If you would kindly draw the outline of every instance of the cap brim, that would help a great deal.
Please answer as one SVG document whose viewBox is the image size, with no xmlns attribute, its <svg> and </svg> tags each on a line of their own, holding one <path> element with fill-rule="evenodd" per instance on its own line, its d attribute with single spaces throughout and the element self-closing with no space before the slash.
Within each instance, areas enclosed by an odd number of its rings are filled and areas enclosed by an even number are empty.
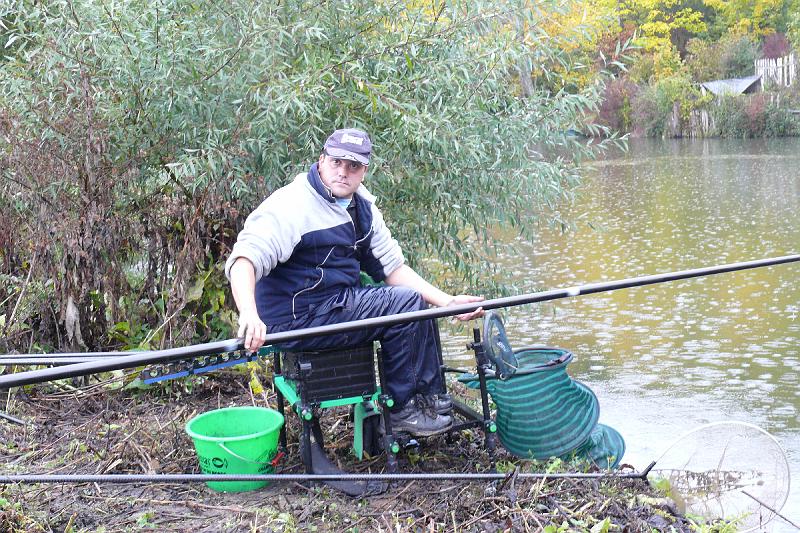
<svg viewBox="0 0 800 533">
<path fill-rule="evenodd" d="M 362 164 L 363 165 L 369 165 L 369 157 L 364 155 L 341 149 L 333 148 L 326 148 L 325 150 L 326 154 L 332 157 L 354 161 Z"/>
</svg>

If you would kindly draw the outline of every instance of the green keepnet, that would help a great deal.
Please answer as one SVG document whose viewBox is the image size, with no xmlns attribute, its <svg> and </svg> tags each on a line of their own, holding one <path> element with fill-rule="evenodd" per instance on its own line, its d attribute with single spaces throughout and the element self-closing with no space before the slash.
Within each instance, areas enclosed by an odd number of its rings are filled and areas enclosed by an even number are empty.
<svg viewBox="0 0 800 533">
<path fill-rule="evenodd" d="M 499 439 L 507 450 L 518 457 L 541 460 L 553 457 L 569 458 L 575 456 L 584 457 L 601 468 L 614 468 L 619 464 L 625 449 L 624 439 L 612 428 L 599 424 L 599 403 L 593 392 L 587 387 L 569 376 L 565 370 L 574 357 L 570 352 L 561 349 L 532 347 L 514 351 L 519 365 L 516 372 L 504 379 L 492 378 L 487 379 L 487 387 L 497 408 L 496 419 Z M 472 388 L 479 387 L 476 375 L 465 375 L 459 379 Z"/>
</svg>

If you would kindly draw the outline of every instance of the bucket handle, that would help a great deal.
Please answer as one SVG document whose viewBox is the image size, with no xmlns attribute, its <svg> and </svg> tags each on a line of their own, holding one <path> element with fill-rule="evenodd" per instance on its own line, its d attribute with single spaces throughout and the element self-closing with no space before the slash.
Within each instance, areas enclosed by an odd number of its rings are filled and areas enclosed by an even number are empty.
<svg viewBox="0 0 800 533">
<path fill-rule="evenodd" d="M 224 442 L 218 442 L 217 444 L 226 452 L 232 456 L 244 462 L 255 464 L 264 465 L 271 465 L 274 467 L 276 467 L 278 463 L 283 456 L 283 452 L 278 453 L 269 461 L 264 462 L 252 460 L 241 456 L 231 450 L 226 446 Z"/>
</svg>

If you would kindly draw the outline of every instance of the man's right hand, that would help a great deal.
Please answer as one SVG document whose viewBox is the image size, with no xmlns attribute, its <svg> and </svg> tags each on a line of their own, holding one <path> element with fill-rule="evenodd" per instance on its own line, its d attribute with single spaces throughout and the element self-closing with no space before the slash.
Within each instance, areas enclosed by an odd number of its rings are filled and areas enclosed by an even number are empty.
<svg viewBox="0 0 800 533">
<path fill-rule="evenodd" d="M 241 313 L 239 317 L 239 328 L 237 336 L 244 339 L 244 348 L 250 352 L 254 352 L 264 345 L 267 332 L 267 328 L 256 311 Z"/>
<path fill-rule="evenodd" d="M 232 293 L 239 312 L 239 327 L 237 336 L 244 339 L 244 348 L 251 352 L 257 351 L 265 342 L 267 328 L 258 315 L 254 292 L 255 292 L 255 270 L 250 260 L 244 257 L 238 257 L 230 269 L 230 278 Z"/>
</svg>

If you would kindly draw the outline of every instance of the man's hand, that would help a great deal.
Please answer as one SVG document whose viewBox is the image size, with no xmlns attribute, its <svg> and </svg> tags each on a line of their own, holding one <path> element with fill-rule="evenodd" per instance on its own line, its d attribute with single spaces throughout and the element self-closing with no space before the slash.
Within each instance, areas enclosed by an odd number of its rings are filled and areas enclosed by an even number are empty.
<svg viewBox="0 0 800 533">
<path fill-rule="evenodd" d="M 483 297 L 467 295 L 463 295 L 451 296 L 432 285 L 419 276 L 412 268 L 407 265 L 402 265 L 386 277 L 385 282 L 389 285 L 397 286 L 395 285 L 405 286 L 413 289 L 420 293 L 425 301 L 433 306 L 444 307 L 476 302 L 483 301 Z M 465 321 L 483 316 L 484 312 L 482 307 L 472 312 L 455 316 L 459 320 Z"/>
<path fill-rule="evenodd" d="M 264 344 L 267 331 L 266 325 L 260 319 L 257 312 L 246 312 L 239 315 L 239 328 L 237 336 L 244 339 L 244 346 L 247 351 L 254 352 L 258 350 Z"/>
<path fill-rule="evenodd" d="M 238 257 L 230 269 L 230 278 L 232 293 L 239 312 L 239 327 L 237 336 L 244 339 L 244 346 L 247 351 L 254 352 L 264 344 L 266 336 L 266 326 L 259 317 L 255 300 L 255 269 L 251 261 L 244 257 Z"/>
<path fill-rule="evenodd" d="M 453 297 L 451 301 L 446 306 L 453 306 L 463 304 L 483 301 L 485 297 L 466 295 L 458 295 Z M 482 307 L 475 310 L 475 311 L 454 316 L 459 320 L 466 321 L 484 316 L 484 311 Z"/>
</svg>

